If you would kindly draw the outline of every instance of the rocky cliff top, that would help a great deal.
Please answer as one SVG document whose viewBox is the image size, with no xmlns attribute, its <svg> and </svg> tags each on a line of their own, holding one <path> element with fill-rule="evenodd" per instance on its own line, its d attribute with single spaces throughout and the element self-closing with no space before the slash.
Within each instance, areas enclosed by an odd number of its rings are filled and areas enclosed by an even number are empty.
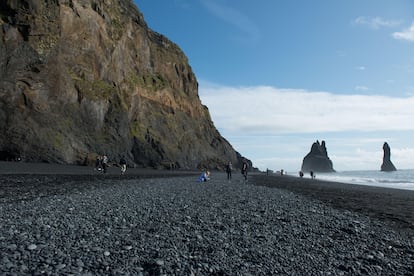
<svg viewBox="0 0 414 276">
<path fill-rule="evenodd" d="M 88 163 L 98 154 L 106 154 L 115 161 L 125 154 L 129 162 L 141 166 L 174 166 L 180 168 L 219 168 L 230 160 L 237 166 L 242 158 L 220 134 L 214 126 L 207 108 L 201 104 L 198 94 L 198 83 L 185 55 L 178 46 L 162 35 L 149 29 L 142 15 L 131 0 L 64 0 L 54 1 L 32 0 L 3 0 L 0 4 L 0 155 L 1 159 L 20 157 L 27 161 L 40 161 L 60 163 Z"/>
</svg>

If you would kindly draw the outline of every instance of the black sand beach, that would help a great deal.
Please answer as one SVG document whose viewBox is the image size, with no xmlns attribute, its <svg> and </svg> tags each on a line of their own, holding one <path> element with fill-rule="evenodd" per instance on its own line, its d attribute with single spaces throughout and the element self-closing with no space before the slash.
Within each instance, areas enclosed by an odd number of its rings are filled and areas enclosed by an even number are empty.
<svg viewBox="0 0 414 276">
<path fill-rule="evenodd" d="M 273 176 L 257 175 L 253 177 L 257 184 L 265 186 L 288 190 L 298 194 L 303 195 L 309 198 L 319 200 L 336 208 L 358 212 L 387 222 L 398 231 L 406 231 L 406 235 L 414 236 L 414 191 L 359 185 L 332 182 L 287 176 Z"/>
<path fill-rule="evenodd" d="M 198 173 L 149 170 L 129 170 L 127 175 L 120 177 L 118 169 L 112 168 L 108 175 L 99 174 L 86 167 L 50 165 L 46 164 L 0 163 L 0 275 L 38 274 L 147 275 L 269 275 L 274 274 L 391 275 L 412 275 L 414 265 L 413 196 L 412 192 L 335 183 L 281 176 L 250 175 L 248 183 L 244 183 L 239 173 L 235 172 L 233 180 L 229 183 L 223 173 L 213 172 L 211 181 L 203 183 L 197 182 Z"/>
</svg>

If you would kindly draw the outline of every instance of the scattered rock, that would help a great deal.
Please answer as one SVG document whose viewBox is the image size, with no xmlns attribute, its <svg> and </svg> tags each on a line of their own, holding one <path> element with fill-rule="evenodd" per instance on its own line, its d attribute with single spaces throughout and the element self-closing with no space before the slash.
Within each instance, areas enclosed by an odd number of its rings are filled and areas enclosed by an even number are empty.
<svg viewBox="0 0 414 276">
<path fill-rule="evenodd" d="M 35 244 L 31 244 L 27 247 L 29 251 L 30 250 L 34 250 L 37 249 L 37 245 Z"/>
<path fill-rule="evenodd" d="M 155 263 L 159 266 L 164 266 L 165 262 L 163 260 L 159 259 L 157 259 Z"/>
<path fill-rule="evenodd" d="M 40 186 L 33 175 L 24 176 L 26 183 L 14 186 L 14 191 L 0 199 L 0 232 L 2 236 L 0 247 L 4 249 L 0 258 L 0 275 L 39 274 L 108 275 L 202 275 L 206 274 L 227 275 L 237 274 L 244 275 L 310 274 L 355 275 L 399 275 L 410 274 L 413 261 L 414 248 L 410 236 L 404 236 L 381 221 L 355 212 L 338 209 L 285 190 L 252 185 L 229 185 L 225 175 L 217 174 L 205 185 L 196 185 L 193 177 L 162 178 L 121 180 L 109 179 L 75 181 L 65 176 L 71 187 L 66 190 L 64 181 L 53 178 L 49 185 Z M 19 196 L 23 184 L 33 194 L 24 205 L 14 199 Z M 57 188 L 55 195 L 38 198 L 35 194 Z M 0 177 L 0 185 L 4 185 L 21 176 Z M 76 206 L 76 212 L 66 212 L 70 206 Z M 84 188 L 82 193 L 71 193 L 71 190 Z M 26 242 L 36 236 L 36 244 Z M 45 231 L 47 225 L 51 226 L 51 230 Z"/>
</svg>

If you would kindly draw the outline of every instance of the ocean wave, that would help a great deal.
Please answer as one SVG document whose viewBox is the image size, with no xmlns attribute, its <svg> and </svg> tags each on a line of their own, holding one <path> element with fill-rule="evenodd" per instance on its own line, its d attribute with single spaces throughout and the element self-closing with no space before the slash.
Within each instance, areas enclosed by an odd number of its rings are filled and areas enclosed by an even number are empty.
<svg viewBox="0 0 414 276">
<path fill-rule="evenodd" d="M 318 175 L 318 178 L 323 180 L 354 184 L 375 186 L 391 188 L 414 190 L 414 170 L 403 170 L 394 172 L 368 171 L 352 171 L 323 174 L 322 173 Z"/>
</svg>

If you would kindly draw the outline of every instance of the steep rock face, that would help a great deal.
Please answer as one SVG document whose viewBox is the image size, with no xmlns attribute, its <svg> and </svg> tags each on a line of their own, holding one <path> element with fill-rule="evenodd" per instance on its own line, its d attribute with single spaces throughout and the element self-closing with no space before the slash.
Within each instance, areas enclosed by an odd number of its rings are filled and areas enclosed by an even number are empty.
<svg viewBox="0 0 414 276">
<path fill-rule="evenodd" d="M 381 166 L 381 171 L 395 171 L 397 170 L 393 163 L 392 163 L 390 158 L 391 154 L 391 150 L 387 142 L 385 142 L 383 146 L 383 151 L 384 153 L 383 158 L 383 162 Z"/>
<path fill-rule="evenodd" d="M 179 47 L 160 34 L 154 32 L 148 28 L 141 14 L 131 0 L 108 0 L 104 1 L 88 0 L 1 0 L 0 8 L 0 158 L 21 156 L 25 161 L 40 161 L 64 163 L 81 163 L 97 154 L 107 154 L 114 160 L 125 154 L 130 161 L 143 166 L 174 165 L 181 168 L 218 167 L 230 160 L 237 166 L 240 158 L 230 144 L 218 133 L 211 120 L 207 107 L 202 105 L 198 95 L 198 84 L 186 57 Z"/>
<path fill-rule="evenodd" d="M 319 141 L 316 141 L 312 146 L 310 152 L 304 157 L 302 165 L 302 171 L 307 172 L 313 171 L 314 172 L 336 172 L 334 171 L 332 162 L 328 156 L 326 146 L 324 140 L 320 145 Z"/>
</svg>

